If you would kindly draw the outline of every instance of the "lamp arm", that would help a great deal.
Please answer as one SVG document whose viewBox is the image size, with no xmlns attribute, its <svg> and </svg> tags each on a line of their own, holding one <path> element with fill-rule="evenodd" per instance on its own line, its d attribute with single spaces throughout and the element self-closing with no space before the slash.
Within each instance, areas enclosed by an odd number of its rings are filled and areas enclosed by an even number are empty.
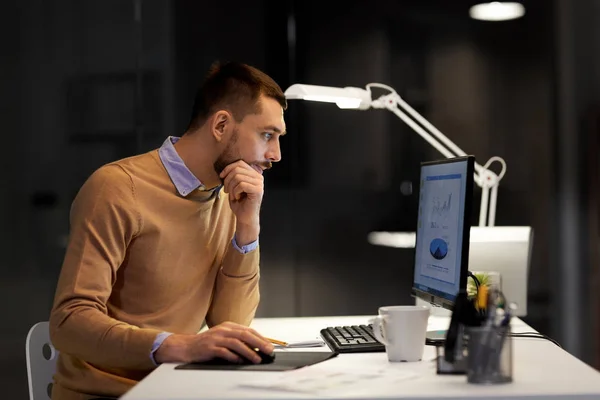
<svg viewBox="0 0 600 400">
<path fill-rule="evenodd" d="M 369 92 L 371 87 L 379 87 L 390 91 L 390 93 L 371 101 L 370 107 L 378 109 L 385 108 L 392 112 L 443 155 L 448 158 L 467 155 L 466 153 L 402 99 L 390 86 L 374 83 L 366 85 Z M 494 226 L 497 200 L 498 186 L 506 171 L 506 163 L 501 157 L 493 157 L 484 165 L 475 162 L 475 183 L 482 188 L 482 195 L 479 220 L 479 226 L 486 226 L 486 214 L 488 226 Z M 502 166 L 500 174 L 495 173 L 488 168 L 494 161 L 498 161 Z M 422 126 L 416 123 L 416 119 Z M 423 127 L 427 128 L 427 132 Z"/>
</svg>

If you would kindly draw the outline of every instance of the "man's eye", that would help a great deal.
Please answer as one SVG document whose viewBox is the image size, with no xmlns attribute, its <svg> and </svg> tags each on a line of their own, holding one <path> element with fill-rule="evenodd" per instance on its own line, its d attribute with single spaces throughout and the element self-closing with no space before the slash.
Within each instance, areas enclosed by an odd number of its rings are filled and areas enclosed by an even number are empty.
<svg viewBox="0 0 600 400">
<path fill-rule="evenodd" d="M 272 138 L 273 134 L 271 133 L 265 132 L 264 134 L 263 132 L 263 137 L 264 135 L 265 139 L 270 140 Z"/>
</svg>

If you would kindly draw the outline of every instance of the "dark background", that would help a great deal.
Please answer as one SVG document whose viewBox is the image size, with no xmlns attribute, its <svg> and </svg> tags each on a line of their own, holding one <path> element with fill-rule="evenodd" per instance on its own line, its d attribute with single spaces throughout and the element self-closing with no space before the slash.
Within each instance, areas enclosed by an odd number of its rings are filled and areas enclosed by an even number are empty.
<svg viewBox="0 0 600 400">
<path fill-rule="evenodd" d="M 600 0 L 525 0 L 527 14 L 519 20 L 493 23 L 469 20 L 467 0 L 293 1 L 246 1 L 88 0 L 5 0 L 0 15 L 0 128 L 2 132 L 0 218 L 0 303 L 4 308 L 0 321 L 0 378 L 4 398 L 26 399 L 25 337 L 29 328 L 38 321 L 47 320 L 68 236 L 68 211 L 74 195 L 90 173 L 104 163 L 158 147 L 167 135 L 180 135 L 186 127 L 196 86 L 213 60 L 235 60 L 252 64 L 273 76 L 284 90 L 293 83 L 364 87 L 370 81 L 392 85 L 402 97 L 481 164 L 494 155 L 504 157 L 509 168 L 499 190 L 497 225 L 530 225 L 536 230 L 529 284 L 529 315 L 524 319 L 536 329 L 559 340 L 567 350 L 598 369 L 597 330 L 598 160 L 600 73 Z M 371 246 L 365 238 L 371 230 L 415 231 L 416 195 L 403 195 L 399 187 L 407 181 L 417 187 L 420 161 L 443 158 L 391 113 L 383 110 L 349 111 L 327 104 L 291 101 L 286 116 L 289 134 L 282 141 L 283 161 L 265 176 L 267 188 L 262 213 L 262 299 L 258 317 L 375 314 L 378 306 L 413 302 L 409 295 L 412 277 L 413 250 Z M 475 188 L 475 224 L 481 191 Z"/>
</svg>

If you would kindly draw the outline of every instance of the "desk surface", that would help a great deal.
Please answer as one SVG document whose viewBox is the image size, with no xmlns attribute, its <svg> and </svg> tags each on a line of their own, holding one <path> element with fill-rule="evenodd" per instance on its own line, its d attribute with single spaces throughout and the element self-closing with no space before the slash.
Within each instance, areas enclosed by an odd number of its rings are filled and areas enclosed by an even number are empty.
<svg viewBox="0 0 600 400">
<path fill-rule="evenodd" d="M 571 399 L 600 399 L 600 373 L 547 340 L 526 338 L 514 338 L 514 348 L 513 383 L 490 386 L 468 384 L 464 375 L 436 375 L 434 347 L 426 346 L 423 361 L 414 363 L 388 363 L 385 353 L 342 354 L 330 360 L 297 371 L 312 369 L 317 373 L 328 370 L 361 371 L 372 369 L 398 370 L 400 375 L 409 371 L 417 375 L 413 379 L 403 380 L 393 388 L 370 385 L 368 381 L 357 390 L 349 393 L 341 388 L 339 393 L 333 392 L 318 397 L 329 399 L 458 399 L 469 398 L 502 399 L 510 398 L 527 400 L 552 398 Z M 296 372 L 223 371 L 196 371 L 174 370 L 175 364 L 163 364 L 121 398 L 125 400 L 250 399 L 279 399 L 316 398 L 314 394 L 305 394 L 244 387 L 240 385 Z M 288 341 L 306 340 L 318 337 L 321 327 L 367 323 L 370 316 L 349 316 L 343 317 L 268 318 L 255 319 L 252 326 L 266 336 Z M 450 321 L 447 317 L 431 316 L 428 329 L 445 329 Z M 515 332 L 535 331 L 516 317 L 512 325 Z M 320 351 L 329 351 L 326 346 Z"/>
</svg>

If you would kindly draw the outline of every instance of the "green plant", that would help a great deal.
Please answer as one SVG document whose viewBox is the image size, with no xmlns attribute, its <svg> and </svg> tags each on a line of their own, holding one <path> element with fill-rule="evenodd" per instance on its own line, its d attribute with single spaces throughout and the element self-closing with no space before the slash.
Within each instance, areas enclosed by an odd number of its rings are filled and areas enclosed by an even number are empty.
<svg viewBox="0 0 600 400">
<path fill-rule="evenodd" d="M 488 273 L 484 272 L 476 272 L 472 274 L 478 279 L 480 285 L 485 285 L 489 287 L 490 283 L 490 277 Z M 469 276 L 467 283 L 467 295 L 470 299 L 475 296 L 477 292 L 475 281 Z"/>
</svg>

